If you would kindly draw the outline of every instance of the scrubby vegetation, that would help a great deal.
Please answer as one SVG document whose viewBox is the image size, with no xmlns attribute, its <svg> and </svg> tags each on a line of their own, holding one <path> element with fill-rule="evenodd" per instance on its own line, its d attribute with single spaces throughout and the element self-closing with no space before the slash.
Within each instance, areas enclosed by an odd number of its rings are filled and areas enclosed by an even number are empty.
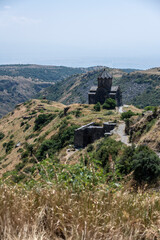
<svg viewBox="0 0 160 240">
<path fill-rule="evenodd" d="M 0 132 L 0 140 L 2 140 L 5 136 L 6 135 L 2 132 Z"/>
<path fill-rule="evenodd" d="M 98 103 L 94 105 L 94 110 L 96 111 L 100 111 L 101 109 L 101 105 L 98 101 Z"/>
<path fill-rule="evenodd" d="M 149 183 L 153 181 L 157 180 L 158 177 L 160 177 L 160 160 L 158 156 L 150 149 L 147 146 L 143 145 L 136 148 L 134 146 L 126 148 L 123 154 L 120 158 L 118 162 L 118 168 L 120 172 L 121 173 L 125 175 L 130 174 L 133 170 L 133 178 L 139 183 L 145 182 Z"/>
<path fill-rule="evenodd" d="M 55 135 L 49 140 L 44 140 L 39 148 L 38 148 L 36 156 L 37 156 L 38 160 L 46 159 L 44 158 L 48 155 L 49 157 L 53 156 L 53 154 L 57 151 L 58 151 L 66 146 L 70 144 L 73 144 L 74 138 L 73 140 L 74 134 L 74 130 L 78 128 L 79 126 L 76 125 L 68 126 L 68 124 L 65 120 L 61 126 L 58 133 Z"/>
<path fill-rule="evenodd" d="M 6 153 L 9 153 L 11 151 L 15 144 L 13 140 L 10 140 L 7 144 L 6 142 L 4 146 L 6 149 Z"/>
<path fill-rule="evenodd" d="M 135 113 L 130 110 L 126 112 L 123 112 L 121 115 L 121 119 L 124 120 L 128 119 L 135 115 Z"/>
<path fill-rule="evenodd" d="M 105 103 L 102 105 L 103 109 L 111 110 L 115 109 L 116 105 L 116 101 L 114 99 L 110 98 L 109 98 L 107 99 L 106 99 Z"/>
<path fill-rule="evenodd" d="M 34 130 L 36 131 L 41 129 L 48 124 L 54 119 L 56 115 L 54 114 L 41 114 L 35 119 L 35 123 Z"/>
<path fill-rule="evenodd" d="M 1 128 L 5 135 L 0 143 L 2 147 L 2 152 L 0 160 L 1 173 L 0 188 L 0 203 L 1 207 L 0 216 L 2 220 L 0 226 L 0 234 L 2 240 L 21 239 L 27 240 L 32 239 L 40 240 L 63 239 L 118 239 L 158 239 L 159 235 L 159 193 L 154 191 L 158 191 L 160 178 L 160 160 L 154 152 L 146 146 L 142 145 L 135 147 L 134 145 L 129 147 L 116 139 L 116 135 L 100 139 L 89 145 L 84 149 L 78 150 L 73 147 L 74 134 L 74 130 L 83 125 L 93 121 L 99 126 L 106 121 L 120 121 L 120 114 L 114 110 L 112 111 L 107 111 L 102 108 L 100 112 L 94 111 L 93 106 L 76 104 L 69 106 L 68 111 L 64 114 L 65 106 L 59 103 L 54 103 L 43 100 L 41 101 L 35 100 L 27 103 L 20 108 L 15 110 L 15 116 L 11 115 L 1 120 L 5 127 Z M 25 132 L 24 130 L 28 124 L 30 126 Z M 21 110 L 23 114 L 21 118 L 20 114 Z M 159 110 L 154 114 L 157 116 Z M 42 109 L 44 113 L 39 113 Z"/>
<path fill-rule="evenodd" d="M 110 98 L 106 99 L 104 104 L 101 106 L 101 105 L 98 101 L 98 103 L 94 105 L 94 110 L 97 111 L 101 111 L 101 108 L 108 110 L 114 110 L 116 106 L 116 101 L 114 99 Z"/>
</svg>

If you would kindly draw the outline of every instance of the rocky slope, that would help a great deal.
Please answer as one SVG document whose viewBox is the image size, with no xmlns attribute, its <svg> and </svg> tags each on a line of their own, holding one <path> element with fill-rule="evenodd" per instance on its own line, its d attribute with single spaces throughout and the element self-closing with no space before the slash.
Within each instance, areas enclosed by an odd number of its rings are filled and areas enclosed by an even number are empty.
<svg viewBox="0 0 160 240">
<path fill-rule="evenodd" d="M 137 144 L 143 144 L 147 145 L 152 149 L 157 152 L 160 152 L 160 108 L 159 108 L 152 111 L 154 112 L 150 111 L 144 113 L 143 116 L 135 116 L 131 118 L 128 125 L 126 129 L 127 133 L 129 133 L 131 142 Z"/>
</svg>

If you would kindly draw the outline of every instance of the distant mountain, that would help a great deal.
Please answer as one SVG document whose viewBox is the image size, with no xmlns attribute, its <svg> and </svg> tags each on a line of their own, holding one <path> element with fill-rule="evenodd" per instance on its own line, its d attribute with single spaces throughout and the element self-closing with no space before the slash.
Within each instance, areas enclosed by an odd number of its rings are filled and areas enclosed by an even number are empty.
<svg viewBox="0 0 160 240">
<path fill-rule="evenodd" d="M 14 77 L 21 76 L 25 78 L 31 78 L 32 81 L 38 81 L 43 82 L 41 81 L 48 82 L 54 82 L 62 80 L 74 74 L 79 74 L 88 71 L 88 69 L 86 68 L 75 68 L 60 66 L 52 66 L 34 65 L 0 65 L 0 76 L 7 76 Z"/>
<path fill-rule="evenodd" d="M 49 86 L 50 86 L 56 82 L 61 81 L 70 76 L 76 74 L 84 73 L 93 69 L 101 68 L 102 67 L 84 68 L 74 68 L 59 66 L 51 66 L 29 65 L 0 65 L 0 117 L 1 117 L 10 111 L 12 111 L 17 104 L 25 101 L 31 98 L 37 94 L 41 90 Z"/>
</svg>

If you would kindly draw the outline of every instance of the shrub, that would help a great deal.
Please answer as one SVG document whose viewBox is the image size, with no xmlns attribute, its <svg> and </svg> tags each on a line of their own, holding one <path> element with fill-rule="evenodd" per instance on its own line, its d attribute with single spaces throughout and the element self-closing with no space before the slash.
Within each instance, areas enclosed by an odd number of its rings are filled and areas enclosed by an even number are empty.
<svg viewBox="0 0 160 240">
<path fill-rule="evenodd" d="M 94 105 L 94 110 L 96 111 L 100 111 L 101 110 L 101 106 L 99 102 L 98 103 Z"/>
<path fill-rule="evenodd" d="M 75 113 L 76 118 L 80 117 L 81 113 L 81 112 L 78 108 Z"/>
<path fill-rule="evenodd" d="M 39 130 L 48 124 L 50 123 L 48 122 L 50 122 L 54 119 L 56 115 L 52 114 L 40 114 L 35 120 L 34 132 L 35 131 Z"/>
<path fill-rule="evenodd" d="M 147 182 L 149 183 L 153 181 L 156 181 L 157 179 L 160 175 L 160 160 L 158 156 L 151 150 L 146 146 L 139 146 L 136 150 L 134 155 L 133 158 L 133 162 L 134 178 L 138 183 Z"/>
<path fill-rule="evenodd" d="M 154 111 L 156 107 L 157 106 L 147 106 L 143 109 L 146 111 Z"/>
<path fill-rule="evenodd" d="M 87 152 L 92 152 L 94 150 L 94 146 L 91 144 L 89 144 L 87 148 Z"/>
<path fill-rule="evenodd" d="M 29 152 L 27 151 L 23 152 L 22 152 L 21 156 L 22 160 L 23 158 L 27 158 L 29 156 Z"/>
<path fill-rule="evenodd" d="M 105 172 L 108 172 L 109 170 L 110 165 L 109 160 L 115 162 L 116 159 L 122 146 L 122 143 L 120 142 L 118 142 L 110 138 L 106 138 L 108 139 L 104 139 L 98 146 L 96 150 L 95 156 L 94 156 L 96 160 L 100 163 L 100 165 L 104 168 Z"/>
<path fill-rule="evenodd" d="M 20 125 L 21 128 L 25 123 L 23 120 Z"/>
<path fill-rule="evenodd" d="M 106 99 L 106 100 L 102 107 L 104 108 L 102 109 L 106 109 L 110 110 L 115 109 L 116 105 L 116 101 L 114 99 L 110 98 Z"/>
<path fill-rule="evenodd" d="M 136 114 L 130 110 L 121 114 L 121 119 L 123 120 L 128 119 Z"/>
<path fill-rule="evenodd" d="M 133 169 L 133 156 L 135 151 L 135 147 L 133 146 L 129 147 L 126 147 L 122 155 L 119 159 L 118 162 L 117 167 L 120 173 L 126 175 L 130 173 Z"/>
<path fill-rule="evenodd" d="M 30 126 L 27 122 L 25 128 L 23 131 L 24 132 L 28 130 L 31 126 L 31 124 Z"/>
<path fill-rule="evenodd" d="M 11 140 L 14 136 L 14 135 L 13 133 L 10 137 Z"/>
<path fill-rule="evenodd" d="M 140 147 L 135 148 L 134 146 L 130 147 L 126 147 L 122 155 L 117 164 L 117 167 L 120 172 L 121 173 L 126 175 L 133 171 L 133 177 L 140 185 L 143 181 L 149 183 L 153 181 L 156 181 L 157 179 L 160 175 L 160 160 L 158 156 L 150 149 L 147 146 L 143 145 L 138 146 Z"/>
<path fill-rule="evenodd" d="M 2 140 L 5 136 L 5 134 L 1 132 L 0 133 L 0 140 Z"/>
<path fill-rule="evenodd" d="M 5 141 L 3 144 L 3 148 L 5 148 L 7 144 Z"/>
<path fill-rule="evenodd" d="M 11 151 L 12 149 L 15 144 L 13 140 L 11 140 L 7 143 L 6 144 L 6 153 L 12 152 Z"/>
</svg>

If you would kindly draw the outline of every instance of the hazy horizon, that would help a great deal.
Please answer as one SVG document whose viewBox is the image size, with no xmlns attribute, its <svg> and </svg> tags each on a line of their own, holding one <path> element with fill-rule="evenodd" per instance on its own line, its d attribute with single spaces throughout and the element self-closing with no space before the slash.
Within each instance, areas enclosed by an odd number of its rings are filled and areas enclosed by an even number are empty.
<svg viewBox="0 0 160 240">
<path fill-rule="evenodd" d="M 113 1 L 105 0 L 82 0 L 78 2 L 71 0 L 66 1 L 62 0 L 57 1 L 53 0 L 45 0 L 47 1 L 37 0 L 24 2 L 19 0 L 1 0 L 0 5 L 0 30 L 1 34 L 0 43 L 0 64 L 25 64 L 58 65 L 73 67 L 85 67 L 101 65 L 110 67 L 125 68 L 146 69 L 160 66 L 160 34 L 159 30 L 160 14 L 160 3 L 156 0 L 111 0 Z"/>
</svg>

